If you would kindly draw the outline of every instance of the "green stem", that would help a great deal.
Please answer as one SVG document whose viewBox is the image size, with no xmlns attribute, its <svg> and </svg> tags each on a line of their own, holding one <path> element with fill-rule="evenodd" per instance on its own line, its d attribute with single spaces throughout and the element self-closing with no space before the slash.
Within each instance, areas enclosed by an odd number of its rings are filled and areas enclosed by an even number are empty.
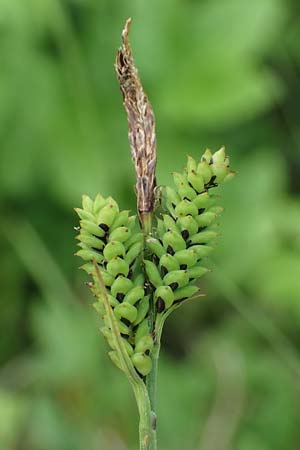
<svg viewBox="0 0 300 450">
<path fill-rule="evenodd" d="M 140 419 L 139 424 L 139 437 L 140 445 L 139 450 L 157 450 L 156 432 L 153 428 L 153 422 L 150 401 L 146 386 L 145 384 L 141 385 L 133 385 L 133 387 L 138 407 Z"/>
</svg>

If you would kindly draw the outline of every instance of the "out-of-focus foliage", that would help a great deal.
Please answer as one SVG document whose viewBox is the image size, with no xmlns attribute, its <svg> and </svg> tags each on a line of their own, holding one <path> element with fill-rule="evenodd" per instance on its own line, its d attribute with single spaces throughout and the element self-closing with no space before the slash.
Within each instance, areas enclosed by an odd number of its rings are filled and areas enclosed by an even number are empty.
<svg viewBox="0 0 300 450">
<path fill-rule="evenodd" d="M 80 193 L 113 195 L 124 208 L 134 208 L 134 175 L 129 156 L 126 119 L 113 67 L 122 27 L 127 17 L 133 17 L 132 43 L 140 73 L 156 113 L 159 155 L 158 178 L 162 184 L 170 182 L 170 171 L 183 168 L 187 152 L 196 157 L 208 146 L 215 150 L 224 143 L 240 176 L 224 189 L 223 199 L 226 209 L 221 228 L 222 238 L 212 266 L 214 270 L 201 284 L 206 297 L 181 309 L 169 320 L 165 332 L 159 383 L 159 450 L 294 450 L 299 447 L 300 307 L 300 127 L 299 123 L 300 79 L 300 52 L 299 3 L 295 0 L 163 0 L 142 1 L 100 0 L 0 0 L 0 189 L 1 233 L 0 446 L 1 450 L 132 450 L 137 446 L 137 413 L 130 387 L 108 360 L 104 343 L 97 330 L 99 324 L 89 305 L 93 302 L 83 284 L 85 277 L 77 270 L 73 226 L 77 223 L 71 208 L 80 204 Z"/>
</svg>

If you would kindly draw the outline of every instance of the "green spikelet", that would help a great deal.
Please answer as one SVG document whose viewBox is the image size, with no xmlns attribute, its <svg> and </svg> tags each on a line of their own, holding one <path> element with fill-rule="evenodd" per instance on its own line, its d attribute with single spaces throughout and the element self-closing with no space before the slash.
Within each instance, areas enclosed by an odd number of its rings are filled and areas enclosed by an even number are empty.
<svg viewBox="0 0 300 450">
<path fill-rule="evenodd" d="M 138 373 L 142 376 L 146 376 L 151 369 L 151 359 L 149 355 L 153 346 L 153 341 L 149 329 L 138 340 L 134 331 L 134 327 L 140 327 L 149 311 L 149 296 L 145 296 L 144 280 L 140 273 L 137 261 L 143 248 L 143 237 L 136 225 L 135 216 L 129 216 L 128 211 L 120 211 L 116 202 L 110 197 L 105 199 L 99 193 L 94 200 L 87 196 L 83 196 L 82 208 L 77 208 L 76 211 L 80 218 L 80 231 L 77 237 L 81 249 L 75 254 L 81 257 L 86 263 L 81 267 L 92 276 L 93 282 L 87 284 L 98 300 L 94 305 L 104 324 L 101 331 L 112 350 L 109 355 L 112 360 L 119 368 L 123 368 L 118 357 L 108 319 L 106 315 L 103 296 L 97 288 L 97 276 L 93 262 L 97 263 L 99 271 L 104 283 L 108 299 L 113 311 L 126 351 Z"/>
<path fill-rule="evenodd" d="M 199 289 L 194 285 L 200 277 L 209 271 L 203 260 L 213 249 L 213 245 L 218 235 L 214 228 L 223 209 L 215 204 L 219 198 L 210 191 L 222 182 L 226 182 L 234 177 L 235 173 L 229 170 L 229 159 L 226 155 L 224 146 L 221 149 L 214 153 L 207 149 L 197 163 L 190 155 L 187 161 L 187 166 L 182 173 L 173 173 L 175 188 L 165 187 L 163 196 L 166 213 L 160 220 L 155 235 L 147 239 L 148 249 L 154 256 L 145 261 L 145 265 L 149 279 L 155 288 L 154 295 L 154 302 L 157 314 L 161 314 L 167 311 L 174 303 L 193 296 Z"/>
</svg>

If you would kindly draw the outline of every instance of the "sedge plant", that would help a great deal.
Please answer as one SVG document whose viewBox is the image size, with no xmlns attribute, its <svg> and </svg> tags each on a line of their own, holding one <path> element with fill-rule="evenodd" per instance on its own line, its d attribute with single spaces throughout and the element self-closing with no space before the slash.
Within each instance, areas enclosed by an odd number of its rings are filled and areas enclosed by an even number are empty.
<svg viewBox="0 0 300 450">
<path fill-rule="evenodd" d="M 101 331 L 110 349 L 108 354 L 113 363 L 125 374 L 132 386 L 137 403 L 140 418 L 139 431 L 140 450 L 156 450 L 156 392 L 158 363 L 163 325 L 167 317 L 184 303 L 200 295 L 198 281 L 208 271 L 206 259 L 213 249 L 218 236 L 217 225 L 223 209 L 218 205 L 219 197 L 213 193 L 216 187 L 232 179 L 236 173 L 231 171 L 224 147 L 213 153 L 208 148 L 198 160 L 188 156 L 186 166 L 182 173 L 173 173 L 174 186 L 157 186 L 155 174 L 156 166 L 156 142 L 154 114 L 150 103 L 142 87 L 133 59 L 128 37 L 130 24 L 130 18 L 126 23 L 122 36 L 122 46 L 118 52 L 115 66 L 129 123 L 129 139 L 136 175 L 137 215 L 131 215 L 129 210 L 121 210 L 114 198 L 98 195 L 93 199 L 84 194 L 81 207 L 76 209 L 80 222 L 78 238 L 80 250 L 76 253 L 85 261 L 81 267 L 90 277 L 88 284 L 95 298 L 94 306 L 101 319 Z"/>
</svg>

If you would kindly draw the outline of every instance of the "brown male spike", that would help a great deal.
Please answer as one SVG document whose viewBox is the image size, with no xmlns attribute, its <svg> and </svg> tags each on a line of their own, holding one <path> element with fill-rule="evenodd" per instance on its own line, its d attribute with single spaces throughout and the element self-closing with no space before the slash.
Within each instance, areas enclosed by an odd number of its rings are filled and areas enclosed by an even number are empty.
<svg viewBox="0 0 300 450">
<path fill-rule="evenodd" d="M 137 205 L 140 221 L 144 229 L 154 207 L 154 191 L 156 184 L 155 172 L 156 170 L 156 147 L 155 118 L 153 110 L 147 96 L 144 91 L 139 77 L 138 72 L 133 60 L 129 39 L 129 32 L 131 19 L 128 19 L 122 33 L 122 46 L 118 51 L 115 66 L 117 76 L 123 96 L 123 100 L 128 119 L 129 127 L 129 131 L 128 135 L 131 148 L 131 155 L 135 166 L 136 176 L 136 183 Z"/>
</svg>

